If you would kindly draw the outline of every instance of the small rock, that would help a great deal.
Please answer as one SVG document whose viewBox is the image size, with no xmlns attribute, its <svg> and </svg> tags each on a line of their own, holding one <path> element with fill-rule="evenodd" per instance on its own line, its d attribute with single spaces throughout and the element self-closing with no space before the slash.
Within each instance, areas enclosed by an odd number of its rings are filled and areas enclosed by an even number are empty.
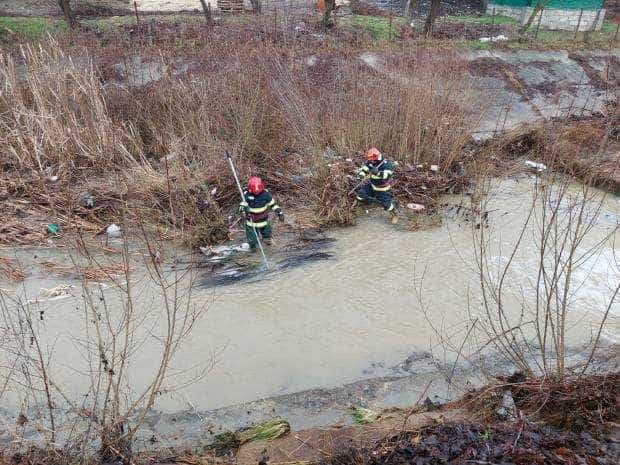
<svg viewBox="0 0 620 465">
<path fill-rule="evenodd" d="M 92 194 L 87 192 L 80 195 L 79 200 L 78 200 L 80 205 L 86 208 L 93 208 L 95 204 L 95 200 L 93 195 Z"/>
<path fill-rule="evenodd" d="M 516 418 L 516 406 L 510 390 L 505 391 L 503 396 L 501 406 L 495 411 L 498 417 L 503 420 L 507 420 L 512 418 Z"/>
</svg>

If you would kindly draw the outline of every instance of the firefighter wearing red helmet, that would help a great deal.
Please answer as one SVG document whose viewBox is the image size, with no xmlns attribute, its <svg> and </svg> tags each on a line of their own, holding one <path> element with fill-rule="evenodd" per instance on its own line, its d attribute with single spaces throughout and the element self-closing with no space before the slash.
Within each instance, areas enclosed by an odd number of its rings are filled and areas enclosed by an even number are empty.
<svg viewBox="0 0 620 465">
<path fill-rule="evenodd" d="M 275 201 L 270 193 L 265 187 L 263 181 L 258 177 L 254 176 L 249 178 L 247 188 L 243 193 L 244 201 L 240 203 L 239 211 L 246 213 L 246 237 L 251 249 L 255 250 L 258 242 L 257 233 L 269 243 L 272 233 L 272 228 L 269 219 L 269 212 L 272 211 L 276 213 L 280 221 L 284 221 L 284 215 L 281 208 Z"/>
<path fill-rule="evenodd" d="M 382 204 L 385 210 L 391 214 L 393 224 L 399 220 L 395 209 L 395 205 L 391 193 L 391 179 L 393 175 L 395 167 L 394 163 L 384 158 L 382 154 L 377 148 L 374 147 L 367 150 L 364 155 L 366 162 L 358 169 L 358 177 L 362 180 L 369 176 L 369 182 L 365 183 L 358 191 L 356 196 L 358 200 L 366 202 L 375 200 Z"/>
</svg>

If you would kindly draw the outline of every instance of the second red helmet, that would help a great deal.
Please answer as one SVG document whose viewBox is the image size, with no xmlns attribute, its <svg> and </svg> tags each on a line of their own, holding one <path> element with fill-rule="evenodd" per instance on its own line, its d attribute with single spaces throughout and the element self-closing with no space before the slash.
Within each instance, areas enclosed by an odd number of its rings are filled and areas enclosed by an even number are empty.
<svg viewBox="0 0 620 465">
<path fill-rule="evenodd" d="M 248 191 L 249 192 L 255 195 L 259 194 L 263 191 L 265 187 L 263 182 L 261 178 L 259 177 L 254 176 L 249 178 L 247 187 Z"/>
</svg>

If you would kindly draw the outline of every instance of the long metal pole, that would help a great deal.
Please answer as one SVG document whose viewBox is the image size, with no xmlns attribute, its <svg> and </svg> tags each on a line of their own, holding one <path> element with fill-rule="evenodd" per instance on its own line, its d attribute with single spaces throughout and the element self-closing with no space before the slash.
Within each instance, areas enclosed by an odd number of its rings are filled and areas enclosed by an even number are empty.
<svg viewBox="0 0 620 465">
<path fill-rule="evenodd" d="M 225 155 L 228 161 L 233 175 L 241 197 L 242 202 L 246 202 L 243 192 L 239 179 L 236 172 L 232 158 L 228 150 L 225 150 Z M 257 242 L 260 251 L 266 267 L 268 270 L 270 269 L 269 264 L 260 239 L 259 234 L 255 226 L 252 226 Z"/>
</svg>

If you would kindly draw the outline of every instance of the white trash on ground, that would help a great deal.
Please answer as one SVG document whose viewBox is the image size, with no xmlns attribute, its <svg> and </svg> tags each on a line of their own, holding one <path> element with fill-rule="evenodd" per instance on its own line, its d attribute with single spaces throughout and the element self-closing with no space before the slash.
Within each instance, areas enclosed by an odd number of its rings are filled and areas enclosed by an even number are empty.
<svg viewBox="0 0 620 465">
<path fill-rule="evenodd" d="M 542 163 L 538 163 L 530 160 L 526 160 L 525 163 L 526 166 L 538 172 L 542 172 L 546 170 L 547 166 L 546 165 Z"/>
<path fill-rule="evenodd" d="M 121 227 L 113 223 L 106 228 L 106 235 L 110 238 L 117 238 L 121 237 L 122 233 Z"/>
<path fill-rule="evenodd" d="M 491 37 L 483 37 L 478 40 L 483 43 L 494 42 L 508 41 L 510 39 L 504 35 L 497 35 L 499 36 Z"/>
</svg>

